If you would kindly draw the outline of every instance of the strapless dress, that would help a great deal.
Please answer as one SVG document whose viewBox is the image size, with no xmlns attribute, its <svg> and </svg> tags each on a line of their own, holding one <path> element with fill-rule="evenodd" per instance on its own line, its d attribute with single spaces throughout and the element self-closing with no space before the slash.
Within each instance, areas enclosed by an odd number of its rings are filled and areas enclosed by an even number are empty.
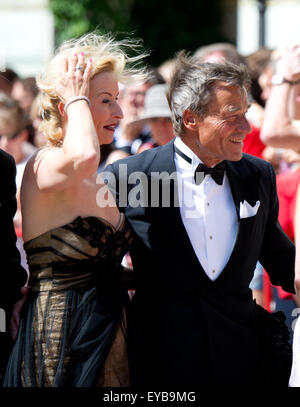
<svg viewBox="0 0 300 407">
<path fill-rule="evenodd" d="M 96 217 L 77 217 L 73 222 L 46 232 L 24 244 L 30 273 L 29 285 L 31 292 L 22 312 L 17 339 L 7 367 L 4 383 L 4 387 L 52 387 L 129 386 L 129 373 L 126 334 L 126 308 L 129 302 L 128 294 L 122 283 L 122 258 L 128 250 L 132 239 L 132 232 L 123 214 L 121 214 L 119 226 L 115 228 L 104 220 Z"/>
</svg>

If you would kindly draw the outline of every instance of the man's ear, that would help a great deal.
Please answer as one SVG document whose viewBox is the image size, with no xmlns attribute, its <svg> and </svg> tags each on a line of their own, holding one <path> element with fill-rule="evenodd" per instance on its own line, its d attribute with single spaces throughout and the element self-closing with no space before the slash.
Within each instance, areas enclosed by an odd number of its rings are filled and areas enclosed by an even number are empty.
<svg viewBox="0 0 300 407">
<path fill-rule="evenodd" d="M 190 130 L 195 131 L 197 127 L 197 119 L 196 114 L 192 111 L 187 109 L 187 110 L 184 111 L 183 116 L 183 121 L 186 128 Z"/>
<path fill-rule="evenodd" d="M 64 110 L 64 104 L 61 100 L 58 104 L 58 108 L 61 116 L 66 120 L 67 120 L 67 116 Z"/>
</svg>

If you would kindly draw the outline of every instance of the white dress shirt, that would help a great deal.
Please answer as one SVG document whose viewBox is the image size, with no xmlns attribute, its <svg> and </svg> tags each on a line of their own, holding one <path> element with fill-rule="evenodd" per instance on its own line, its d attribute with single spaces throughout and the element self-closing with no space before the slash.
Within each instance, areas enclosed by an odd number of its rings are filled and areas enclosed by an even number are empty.
<svg viewBox="0 0 300 407">
<path fill-rule="evenodd" d="M 183 153 L 191 159 L 191 164 L 175 152 L 175 163 L 177 174 L 181 217 L 191 243 L 200 263 L 207 275 L 211 280 L 215 280 L 222 272 L 230 257 L 235 244 L 238 230 L 238 221 L 229 183 L 226 173 L 224 175 L 223 184 L 219 185 L 212 179 L 211 175 L 206 175 L 200 185 L 196 185 L 194 179 L 194 174 L 198 164 L 202 162 L 184 143 L 178 136 L 175 140 L 175 146 Z"/>
</svg>

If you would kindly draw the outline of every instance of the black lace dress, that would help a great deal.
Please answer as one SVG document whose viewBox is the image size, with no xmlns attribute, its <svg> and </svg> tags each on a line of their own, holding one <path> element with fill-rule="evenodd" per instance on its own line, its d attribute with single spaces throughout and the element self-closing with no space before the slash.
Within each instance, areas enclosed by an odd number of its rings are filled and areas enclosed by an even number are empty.
<svg viewBox="0 0 300 407">
<path fill-rule="evenodd" d="M 4 386 L 9 387 L 23 386 L 28 387 L 47 386 L 129 386 L 128 357 L 126 343 L 126 321 L 125 312 L 128 295 L 121 283 L 121 260 L 128 250 L 132 235 L 131 230 L 122 214 L 119 226 L 115 229 L 103 220 L 95 217 L 77 218 L 71 223 L 47 232 L 29 241 L 24 244 L 30 271 L 30 285 L 32 290 L 22 316 L 17 339 L 7 367 Z"/>
</svg>

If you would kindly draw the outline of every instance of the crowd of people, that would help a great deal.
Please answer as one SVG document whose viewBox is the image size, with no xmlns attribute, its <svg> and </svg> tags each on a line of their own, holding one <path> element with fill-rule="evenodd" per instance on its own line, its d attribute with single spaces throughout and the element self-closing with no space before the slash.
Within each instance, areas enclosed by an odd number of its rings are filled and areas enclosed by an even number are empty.
<svg viewBox="0 0 300 407">
<path fill-rule="evenodd" d="M 0 202 L 0 215 L 4 223 L 1 248 L 5 266 L 3 286 L 0 290 L 0 307 L 5 309 L 7 330 L 1 334 L 0 382 L 4 387 L 85 386 L 147 386 L 196 387 L 208 385 L 274 387 L 300 386 L 300 324 L 298 320 L 300 277 L 298 240 L 300 233 L 300 82 L 300 47 L 273 50 L 264 48 L 243 57 L 231 43 L 217 43 L 201 47 L 192 53 L 181 50 L 172 58 L 152 68 L 144 66 L 145 52 L 130 58 L 132 48 L 138 49 L 134 40 L 116 41 L 113 36 L 90 33 L 80 38 L 63 42 L 43 72 L 35 78 L 22 78 L 10 69 L 0 74 L 0 165 L 4 174 Z M 278 331 L 266 331 L 272 314 Z M 280 336 L 280 349 L 271 343 L 276 334 Z"/>
</svg>

